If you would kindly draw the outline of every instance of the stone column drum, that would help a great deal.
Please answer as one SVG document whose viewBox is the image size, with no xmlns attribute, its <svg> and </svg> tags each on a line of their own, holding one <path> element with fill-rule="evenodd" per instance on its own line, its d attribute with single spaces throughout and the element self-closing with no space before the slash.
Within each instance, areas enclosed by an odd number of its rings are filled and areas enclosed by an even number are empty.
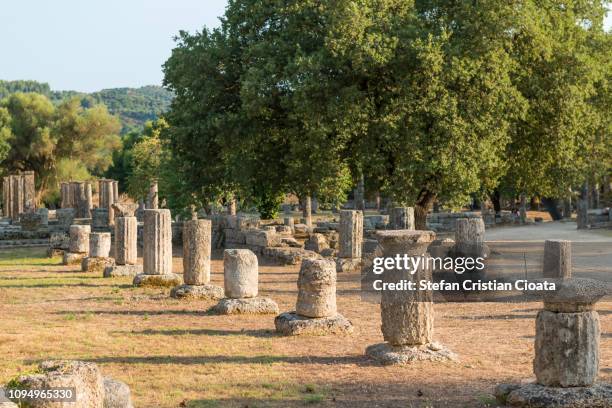
<svg viewBox="0 0 612 408">
<path fill-rule="evenodd" d="M 361 211 L 349 210 L 342 210 L 340 213 L 340 232 L 339 236 L 340 240 L 339 257 L 344 258 L 361 258 L 362 253 L 361 253 L 363 237 L 363 214 Z"/>
<path fill-rule="evenodd" d="M 298 295 L 295 311 L 280 314 L 275 319 L 275 325 L 277 332 L 286 335 L 292 335 L 309 334 L 314 335 L 337 334 L 347 334 L 352 333 L 353 327 L 350 321 L 337 312 L 336 299 L 336 266 L 334 260 L 322 259 L 303 259 L 298 280 Z"/>
<path fill-rule="evenodd" d="M 184 281 L 186 285 L 201 285 L 209 283 L 210 279 L 211 241 L 211 220 L 197 219 L 191 220 L 185 222 L 183 228 L 183 259 Z"/>
<path fill-rule="evenodd" d="M 383 339 L 388 342 L 369 346 L 366 350 L 366 354 L 384 364 L 404 364 L 417 360 L 451 360 L 457 358 L 454 354 L 439 344 L 433 342 L 434 315 L 433 310 L 433 294 L 431 290 L 422 290 L 418 289 L 419 280 L 432 281 L 432 270 L 423 264 L 416 270 L 394 268 L 383 272 L 381 277 L 384 284 L 399 284 L 406 281 L 414 282 L 416 289 L 412 290 L 381 290 L 381 314 Z M 435 240 L 435 233 L 430 231 L 392 230 L 390 231 L 378 231 L 376 235 L 383 258 L 390 258 L 402 257 L 406 255 L 410 258 L 427 256 L 427 247 Z"/>
<path fill-rule="evenodd" d="M 391 228 L 395 230 L 414 230 L 415 228 L 414 207 L 396 207 L 391 209 L 390 224 Z"/>
<path fill-rule="evenodd" d="M 219 314 L 278 314 L 278 305 L 270 298 L 258 296 L 258 263 L 257 256 L 251 250 L 245 249 L 226 249 L 224 252 L 224 277 L 225 297 L 215 306 L 214 311 Z"/>
<path fill-rule="evenodd" d="M 90 225 L 71 225 L 69 229 L 70 241 L 69 251 L 73 253 L 88 253 L 89 249 L 89 237 L 91 230 Z"/>
<path fill-rule="evenodd" d="M 111 234 L 107 232 L 95 232 L 90 234 L 89 239 L 89 256 L 82 260 L 82 272 L 89 272 L 102 273 L 106 268 L 115 264 L 114 259 L 109 257 L 111 246 Z"/>
<path fill-rule="evenodd" d="M 133 215 L 128 217 L 119 217 L 116 219 L 115 232 L 115 253 L 116 263 L 119 265 L 132 265 L 137 263 L 137 219 Z"/>
<path fill-rule="evenodd" d="M 170 210 L 165 209 L 157 210 L 144 210 L 144 225 L 143 240 L 144 244 L 143 257 L 143 270 L 145 274 L 154 275 L 172 274 L 172 246 L 171 215 Z"/>
<path fill-rule="evenodd" d="M 247 249 L 229 249 L 224 251 L 224 278 L 225 296 L 229 298 L 245 298 L 256 297 L 258 293 L 258 263 L 257 256 L 251 251 Z"/>
<path fill-rule="evenodd" d="M 88 225 L 71 225 L 69 228 L 69 242 L 68 251 L 63 253 L 63 264 L 68 265 L 81 264 L 82 260 L 88 255 L 89 249 L 89 236 L 92 228 Z"/>
<path fill-rule="evenodd" d="M 138 286 L 142 285 L 155 286 L 172 286 L 182 283 L 182 277 L 172 273 L 172 235 L 171 214 L 169 209 L 146 209 L 144 213 L 143 244 L 143 274 L 137 275 L 134 279 L 134 284 Z"/>
<path fill-rule="evenodd" d="M 315 318 L 331 317 L 337 315 L 336 300 L 336 269 L 332 262 L 327 260 L 316 260 L 304 259 L 300 271 L 298 281 L 298 296 L 296 304 L 296 313 L 303 316 Z"/>
<path fill-rule="evenodd" d="M 108 267 L 104 271 L 104 277 L 123 276 L 133 276 L 142 273 L 142 265 L 137 264 L 137 220 L 135 216 L 120 216 L 116 218 L 115 227 L 115 265 Z M 123 213 L 133 213 L 129 208 Z M 115 204 L 115 209 L 122 207 Z"/>
<path fill-rule="evenodd" d="M 89 239 L 89 257 L 108 257 L 110 253 L 111 243 L 111 233 L 106 233 L 95 232 L 90 234 Z"/>
<path fill-rule="evenodd" d="M 543 276 L 546 278 L 554 278 L 567 279 L 571 278 L 572 267 L 571 262 L 571 241 L 565 240 L 546 240 L 544 249 Z"/>
</svg>

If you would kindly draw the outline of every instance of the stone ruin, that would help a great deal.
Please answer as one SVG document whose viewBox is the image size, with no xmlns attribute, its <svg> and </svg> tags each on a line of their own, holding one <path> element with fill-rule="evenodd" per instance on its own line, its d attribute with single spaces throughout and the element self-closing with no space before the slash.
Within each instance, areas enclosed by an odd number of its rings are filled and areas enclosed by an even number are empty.
<svg viewBox="0 0 612 408">
<path fill-rule="evenodd" d="M 35 212 L 36 208 L 35 173 L 32 171 L 26 171 L 20 174 L 5 176 L 3 179 L 3 216 L 15 221 L 19 220 L 22 214 Z"/>
<path fill-rule="evenodd" d="M 75 208 L 75 218 L 91 218 L 92 200 L 92 188 L 90 182 L 70 181 L 72 182 L 64 182 L 60 183 L 61 204 L 61 208 Z"/>
<path fill-rule="evenodd" d="M 225 298 L 220 300 L 218 304 L 213 308 L 214 312 L 220 314 L 278 314 L 279 310 L 278 305 L 271 299 L 267 297 L 258 296 L 258 260 L 256 255 L 251 251 L 247 249 L 226 249 L 224 252 L 224 289 Z"/>
<path fill-rule="evenodd" d="M 88 225 L 71 225 L 69 229 L 69 246 L 68 251 L 63 253 L 63 265 L 70 265 L 81 264 L 84 258 L 88 255 L 90 246 L 89 243 L 89 236 L 91 232 L 91 227 Z"/>
<path fill-rule="evenodd" d="M 107 226 L 114 226 L 115 220 L 115 213 L 113 205 L 119 201 L 118 181 L 110 179 L 99 179 L 98 182 L 99 209 L 106 209 L 108 213 L 107 218 L 108 219 Z"/>
<path fill-rule="evenodd" d="M 279 314 L 275 319 L 276 331 L 284 335 L 303 335 L 348 334 L 353 332 L 353 325 L 349 320 L 337 312 L 336 299 L 336 265 L 333 260 L 325 259 L 303 259 L 297 284 L 298 288 L 298 297 L 295 311 Z"/>
<path fill-rule="evenodd" d="M 336 262 L 337 272 L 356 272 L 361 270 L 363 233 L 363 212 L 354 210 L 341 210 L 340 215 L 339 248 L 338 257 Z"/>
<path fill-rule="evenodd" d="M 548 240 L 545 244 L 543 281 L 554 282 L 556 287 L 554 291 L 543 292 L 544 307 L 536 316 L 535 356 L 532 365 L 537 382 L 526 384 L 501 384 L 496 387 L 495 394 L 500 403 L 518 407 L 541 408 L 549 407 L 562 408 L 587 407 L 592 408 L 612 407 L 612 384 L 596 382 L 599 369 L 600 332 L 599 315 L 594 306 L 603 296 L 612 294 L 612 288 L 610 284 L 600 281 L 582 278 L 571 278 L 571 242 Z"/>
<path fill-rule="evenodd" d="M 170 209 L 151 209 L 144 211 L 143 246 L 143 273 L 135 276 L 133 283 L 136 286 L 174 286 L 182 284 L 182 276 L 172 273 L 172 240 L 171 217 Z"/>
<path fill-rule="evenodd" d="M 83 258 L 82 263 L 82 272 L 92 272 L 102 274 L 107 267 L 112 267 L 115 263 L 114 259 L 110 257 L 111 241 L 111 234 L 107 232 L 93 232 L 89 234 L 89 253 L 87 257 Z"/>
<path fill-rule="evenodd" d="M 389 222 L 389 228 L 393 230 L 415 230 L 415 226 L 414 207 L 396 207 L 391 209 L 391 212 Z"/>
<path fill-rule="evenodd" d="M 77 408 L 134 408 L 131 397 L 131 392 L 129 386 L 119 380 L 103 376 L 99 368 L 95 363 L 80 361 L 59 360 L 61 361 L 44 361 L 39 364 L 37 373 L 21 375 L 12 381 L 8 386 L 18 389 L 39 389 L 70 388 L 74 390 L 75 396 L 74 401 L 55 401 L 48 399 L 28 399 L 19 401 L 22 405 L 31 408 L 66 407 Z M 1 388 L 0 391 L 0 408 L 18 408 L 17 404 L 7 400 L 3 402 Z"/>
<path fill-rule="evenodd" d="M 415 361 L 428 360 L 441 361 L 458 359 L 455 354 L 442 345 L 433 341 L 434 324 L 433 295 L 432 290 L 393 290 L 389 289 L 381 291 L 381 314 L 383 339 L 387 342 L 369 346 L 366 350 L 366 355 L 385 364 L 405 364 Z M 393 258 L 397 255 L 415 257 L 426 255 L 427 248 L 435 240 L 435 233 L 431 231 L 415 231 L 405 230 L 378 231 L 377 238 L 382 252 L 381 256 Z M 418 282 L 422 280 L 432 280 L 432 272 L 426 264 L 422 264 L 417 271 L 409 271 L 405 269 L 397 269 L 387 270 L 381 275 L 384 284 L 399 284 L 406 281 Z"/>
<path fill-rule="evenodd" d="M 173 288 L 171 292 L 171 297 L 178 298 L 219 299 L 223 297 L 223 289 L 217 286 L 210 284 L 211 264 L 211 254 L 212 234 L 211 221 L 203 219 L 193 219 L 185 222 L 183 226 L 183 276 L 184 284 Z"/>
<path fill-rule="evenodd" d="M 114 252 L 115 258 L 115 265 L 109 266 L 104 269 L 103 277 L 126 276 L 134 276 L 142 273 L 142 265 L 137 264 L 138 249 L 137 244 L 137 237 L 138 225 L 136 217 L 134 215 L 136 208 L 136 204 L 124 204 L 114 203 L 113 208 L 116 215 L 115 222 L 115 248 Z"/>
</svg>

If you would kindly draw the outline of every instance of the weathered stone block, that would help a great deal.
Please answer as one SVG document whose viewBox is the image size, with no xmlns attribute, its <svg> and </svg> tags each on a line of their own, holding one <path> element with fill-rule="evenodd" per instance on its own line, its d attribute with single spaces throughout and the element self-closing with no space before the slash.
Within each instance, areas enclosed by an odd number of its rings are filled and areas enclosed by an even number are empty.
<svg viewBox="0 0 612 408">
<path fill-rule="evenodd" d="M 69 251 L 73 253 L 89 253 L 89 237 L 91 230 L 90 225 L 71 225 L 69 230 L 70 240 Z"/>
<path fill-rule="evenodd" d="M 361 211 L 347 210 L 342 210 L 340 213 L 340 229 L 339 233 L 340 239 L 339 252 L 338 256 L 341 258 L 361 258 L 361 247 L 363 239 L 363 214 Z"/>
<path fill-rule="evenodd" d="M 247 249 L 226 249 L 224 252 L 224 278 L 225 296 L 228 298 L 243 298 L 256 297 L 258 293 L 258 263 L 257 256 L 251 251 Z"/>
<path fill-rule="evenodd" d="M 172 241 L 171 218 L 170 210 L 164 209 L 148 209 L 144 211 L 144 222 L 143 239 L 144 243 L 143 256 L 143 270 L 145 274 L 156 275 L 172 274 Z"/>
<path fill-rule="evenodd" d="M 576 313 L 558 313 L 547 311 L 539 311 L 536 320 L 536 329 L 534 371 L 538 383 L 546 386 L 579 387 L 592 385 L 597 377 L 599 366 L 599 346 L 600 332 L 599 317 L 596 311 Z"/>
<path fill-rule="evenodd" d="M 298 297 L 296 305 L 296 312 L 300 315 L 314 318 L 331 317 L 337 315 L 336 300 L 336 266 L 334 261 L 325 259 L 317 260 L 304 259 L 302 263 L 299 274 L 298 283 Z"/>
<path fill-rule="evenodd" d="M 185 284 L 190 285 L 202 285 L 210 282 L 211 237 L 212 233 L 210 220 L 199 219 L 195 220 L 185 221 L 183 229 L 183 271 Z"/>
<path fill-rule="evenodd" d="M 95 232 L 89 234 L 89 257 L 109 257 L 111 245 L 111 233 L 103 233 Z"/>
</svg>

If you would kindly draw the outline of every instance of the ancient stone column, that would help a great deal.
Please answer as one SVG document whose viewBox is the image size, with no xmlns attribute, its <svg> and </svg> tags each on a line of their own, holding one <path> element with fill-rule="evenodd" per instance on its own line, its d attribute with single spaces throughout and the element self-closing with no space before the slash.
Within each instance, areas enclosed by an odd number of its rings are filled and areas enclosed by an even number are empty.
<svg viewBox="0 0 612 408">
<path fill-rule="evenodd" d="M 159 205 L 158 190 L 158 181 L 156 180 L 152 180 L 150 186 L 149 191 L 147 197 L 146 209 L 158 209 Z"/>
<path fill-rule="evenodd" d="M 589 225 L 588 218 L 588 203 L 587 199 L 582 198 L 578 200 L 577 207 L 577 229 L 587 229 Z"/>
<path fill-rule="evenodd" d="M 111 234 L 108 232 L 94 232 L 90 234 L 90 239 L 89 256 L 82 260 L 81 268 L 83 272 L 103 273 L 107 267 L 112 268 L 115 264 L 115 260 L 109 257 L 111 245 Z"/>
<path fill-rule="evenodd" d="M 310 196 L 305 196 L 302 203 L 303 209 L 303 216 L 304 222 L 308 227 L 312 227 L 312 209 L 311 205 L 312 205 Z"/>
<path fill-rule="evenodd" d="M 571 260 L 571 241 L 565 240 L 546 240 L 544 248 L 543 275 L 546 278 L 554 278 L 567 279 L 571 278 L 572 269 Z"/>
<path fill-rule="evenodd" d="M 89 237 L 91 229 L 89 225 L 71 225 L 69 228 L 69 240 L 68 251 L 64 251 L 63 258 L 63 265 L 69 265 L 80 264 L 84 258 L 89 254 Z"/>
<path fill-rule="evenodd" d="M 36 200 L 35 179 L 35 175 L 34 171 L 25 171 L 22 176 L 23 177 L 24 193 L 24 212 L 34 212 L 36 209 Z"/>
<path fill-rule="evenodd" d="M 89 234 L 89 257 L 109 257 L 111 245 L 111 234 L 106 232 L 94 232 Z"/>
<path fill-rule="evenodd" d="M 69 230 L 70 240 L 69 251 L 73 253 L 88 253 L 89 249 L 89 236 L 91 232 L 91 229 L 89 225 L 71 225 Z"/>
<path fill-rule="evenodd" d="M 137 263 L 137 222 L 136 217 L 132 216 L 127 217 L 119 217 L 116 219 L 115 230 L 115 257 L 117 265 L 132 265 Z"/>
<path fill-rule="evenodd" d="M 210 279 L 211 239 L 211 221 L 204 219 L 190 220 L 185 222 L 183 228 L 183 259 L 184 281 L 186 285 L 201 285 L 209 283 Z"/>
<path fill-rule="evenodd" d="M 390 216 L 390 225 L 391 229 L 398 230 L 414 230 L 415 228 L 414 207 L 396 207 L 392 208 Z"/>
<path fill-rule="evenodd" d="M 11 219 L 17 219 L 20 214 L 24 212 L 24 182 L 23 178 L 18 175 L 14 175 L 12 178 L 12 184 L 11 188 L 12 198 L 12 212 Z"/>
<path fill-rule="evenodd" d="M 574 313 L 556 313 L 551 311 L 543 310 L 537 313 L 536 322 L 536 329 L 534 371 L 538 383 L 547 386 L 576 387 L 583 387 L 592 385 L 597 377 L 599 369 L 599 347 L 600 329 L 598 313 L 593 311 Z"/>
<path fill-rule="evenodd" d="M 277 332 L 287 335 L 309 334 L 314 335 L 337 334 L 347 334 L 353 331 L 352 323 L 341 314 L 337 313 L 336 298 L 336 266 L 333 260 L 325 259 L 303 259 L 301 266 L 298 281 L 298 295 L 295 311 L 280 314 L 275 319 L 275 325 Z"/>
<path fill-rule="evenodd" d="M 171 214 L 169 209 L 148 209 L 144 210 L 143 247 L 143 273 L 135 276 L 133 283 L 137 286 L 173 286 L 181 284 L 183 280 L 181 275 L 172 273 L 172 233 Z"/>
<path fill-rule="evenodd" d="M 442 345 L 433 342 L 434 315 L 433 310 L 433 291 L 419 288 L 419 281 L 432 281 L 432 271 L 429 264 L 421 262 L 415 270 L 394 265 L 392 269 L 387 269 L 381 274 L 382 285 L 397 285 L 413 282 L 416 287 L 412 290 L 381 290 L 381 327 L 385 343 L 376 344 L 366 348 L 366 354 L 386 364 L 403 364 L 418 360 L 452 360 L 457 357 Z M 378 231 L 376 235 L 381 256 L 385 258 L 407 257 L 414 258 L 427 256 L 427 248 L 435 238 L 435 233 L 431 231 L 392 230 L 388 231 Z"/>
<path fill-rule="evenodd" d="M 430 343 L 433 337 L 433 301 L 432 292 L 427 290 L 411 291 L 398 291 L 386 290 L 381 293 L 381 306 L 382 328 L 384 339 L 394 346 L 407 345 L 420 345 Z M 435 233 L 428 231 L 419 231 L 398 230 L 394 231 L 377 231 L 377 238 L 382 249 L 384 257 L 392 257 L 408 255 L 410 257 L 417 257 L 424 256 L 430 243 L 435 239 Z M 432 281 L 431 269 L 422 267 L 415 272 L 403 269 L 386 270 L 383 274 L 383 281 L 391 283 L 396 283 L 404 280 L 416 282 L 423 280 Z"/>
<path fill-rule="evenodd" d="M 143 268 L 144 274 L 155 275 L 172 274 L 172 244 L 171 221 L 171 215 L 170 210 L 164 209 L 149 209 L 144 211 L 144 223 L 143 240 L 144 244 L 143 257 Z"/>
<path fill-rule="evenodd" d="M 340 235 L 339 233 L 340 242 L 339 257 L 344 258 L 361 258 L 361 252 L 363 237 L 363 214 L 361 211 L 349 210 L 342 210 L 340 213 Z"/>
<path fill-rule="evenodd" d="M 245 298 L 256 297 L 258 293 L 258 263 L 257 256 L 251 251 L 247 249 L 228 249 L 224 251 L 224 278 L 225 296 L 228 298 Z"/>
<path fill-rule="evenodd" d="M 113 204 L 117 202 L 118 198 L 118 182 L 114 180 L 110 179 L 102 179 L 98 181 L 99 189 L 98 193 L 99 195 L 99 207 L 104 208 L 108 210 L 108 225 L 114 225 L 115 219 Z"/>
<path fill-rule="evenodd" d="M 332 260 L 318 260 L 304 259 L 301 266 L 298 281 L 298 297 L 296 305 L 296 314 L 313 318 L 319 318 L 335 316 L 337 314 L 336 301 L 336 267 Z"/>
<path fill-rule="evenodd" d="M 456 220 L 455 227 L 455 251 L 458 255 L 469 256 L 483 256 L 485 245 L 485 226 L 482 218 L 460 218 Z"/>
</svg>

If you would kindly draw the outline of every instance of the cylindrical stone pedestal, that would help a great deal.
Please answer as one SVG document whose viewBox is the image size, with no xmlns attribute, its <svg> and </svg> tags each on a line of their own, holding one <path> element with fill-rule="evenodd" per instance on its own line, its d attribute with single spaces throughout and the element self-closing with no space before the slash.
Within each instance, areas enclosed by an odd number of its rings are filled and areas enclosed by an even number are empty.
<svg viewBox="0 0 612 408">
<path fill-rule="evenodd" d="M 104 233 L 98 232 L 94 232 L 89 234 L 89 257 L 109 257 L 111 245 L 111 234 L 106 232 Z"/>
<path fill-rule="evenodd" d="M 460 218 L 456 220 L 455 243 L 455 251 L 458 256 L 468 256 L 475 257 L 484 256 L 486 251 L 485 240 L 485 226 L 482 218 Z"/>
<path fill-rule="evenodd" d="M 210 278 L 211 240 L 211 221 L 203 219 L 185 221 L 183 229 L 183 258 L 184 280 L 185 284 L 190 285 L 201 285 L 209 283 Z"/>
<path fill-rule="evenodd" d="M 340 232 L 339 237 L 340 239 L 339 258 L 361 258 L 363 235 L 363 214 L 361 211 L 349 210 L 342 210 L 340 213 Z"/>
<path fill-rule="evenodd" d="M 257 256 L 251 251 L 247 249 L 228 249 L 224 251 L 224 278 L 225 296 L 228 298 L 247 298 L 256 297 L 258 293 L 258 263 Z"/>
<path fill-rule="evenodd" d="M 69 244 L 69 252 L 74 253 L 85 253 L 85 254 L 89 252 L 89 237 L 91 230 L 90 225 L 71 225 L 69 229 L 69 235 L 70 239 Z"/>
<path fill-rule="evenodd" d="M 146 208 L 149 209 L 158 209 L 159 204 L 158 191 L 158 183 L 155 179 L 154 181 L 152 181 L 150 185 L 149 190 L 147 197 Z"/>
<path fill-rule="evenodd" d="M 300 269 L 298 281 L 298 297 L 296 305 L 296 313 L 299 315 L 314 318 L 318 318 L 331 317 L 337 315 L 336 300 L 336 266 L 333 260 L 320 260 L 304 259 Z"/>
<path fill-rule="evenodd" d="M 390 225 L 393 230 L 414 230 L 415 228 L 414 207 L 396 207 L 391 209 Z"/>
<path fill-rule="evenodd" d="M 133 216 L 128 217 L 119 217 L 116 219 L 115 232 L 115 257 L 117 265 L 132 265 L 137 263 L 137 219 Z"/>
<path fill-rule="evenodd" d="M 552 278 L 567 279 L 571 278 L 572 269 L 571 260 L 571 241 L 565 240 L 546 240 L 544 247 L 543 274 L 544 278 Z"/>
<path fill-rule="evenodd" d="M 580 387 L 591 386 L 596 380 L 599 368 L 599 347 L 600 331 L 599 318 L 597 312 L 593 311 L 573 313 L 559 313 L 543 310 L 537 314 L 536 323 L 535 356 L 533 366 L 537 381 L 541 385 L 557 387 Z"/>
<path fill-rule="evenodd" d="M 381 294 L 381 304 L 382 332 L 385 339 L 391 346 L 418 345 L 428 344 L 432 341 L 434 320 L 433 305 L 433 295 L 431 290 L 384 290 Z M 426 255 L 428 246 L 435 238 L 435 233 L 430 231 L 395 230 L 397 231 L 377 231 L 377 238 L 385 258 L 395 258 L 396 256 L 421 257 Z M 422 265 L 415 271 L 404 269 L 397 269 L 385 270 L 382 275 L 383 282 L 397 284 L 407 280 L 417 283 L 422 280 L 432 281 L 432 272 L 430 268 L 426 268 Z"/>
<path fill-rule="evenodd" d="M 143 244 L 143 272 L 147 275 L 163 275 L 172 273 L 172 245 L 171 214 L 169 209 L 146 209 L 144 213 Z"/>
</svg>

